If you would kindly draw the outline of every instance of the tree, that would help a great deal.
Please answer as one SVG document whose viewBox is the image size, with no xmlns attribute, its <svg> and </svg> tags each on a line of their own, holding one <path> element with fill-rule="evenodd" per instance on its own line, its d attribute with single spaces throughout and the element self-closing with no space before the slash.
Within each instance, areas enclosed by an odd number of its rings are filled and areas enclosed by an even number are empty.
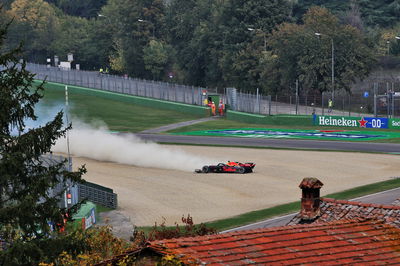
<svg viewBox="0 0 400 266">
<path fill-rule="evenodd" d="M 69 128 L 63 128 L 63 114 L 60 110 L 53 120 L 44 125 L 31 129 L 26 128 L 25 121 L 37 119 L 34 108 L 42 96 L 43 90 L 43 83 L 35 87 L 33 83 L 34 75 L 25 70 L 25 63 L 20 64 L 19 59 L 22 51 L 21 46 L 5 53 L 3 49 L 7 26 L 0 26 L 0 48 L 3 52 L 0 56 L 0 65 L 2 69 L 0 75 L 0 216 L 1 240 L 6 243 L 6 247 L 0 254 L 0 265 L 13 265 L 17 264 L 34 265 L 42 258 L 48 256 L 50 251 L 60 247 L 52 243 L 58 241 L 57 237 L 49 237 L 57 232 L 50 232 L 49 223 L 62 224 L 62 211 L 58 206 L 58 198 L 50 196 L 49 191 L 68 179 L 74 182 L 80 182 L 82 175 L 85 171 L 84 167 L 75 172 L 68 172 L 64 162 L 45 163 L 44 156 L 50 152 L 52 146 L 58 138 L 63 137 Z"/>
<path fill-rule="evenodd" d="M 167 7 L 166 26 L 169 33 L 169 42 L 177 52 L 178 62 L 181 69 L 185 70 L 186 82 L 200 86 L 212 86 L 219 87 L 234 86 L 240 89 L 255 90 L 260 84 L 259 76 L 260 68 L 259 63 L 262 57 L 262 50 L 264 46 L 264 36 L 278 24 L 286 20 L 289 14 L 289 6 L 286 1 L 264 1 L 258 0 L 244 1 L 236 0 L 220 1 L 204 0 L 194 1 L 172 0 Z M 257 35 L 247 29 L 252 28 L 257 29 Z M 264 32 L 260 36 L 259 31 Z"/>
<path fill-rule="evenodd" d="M 143 49 L 144 57 L 145 69 L 151 71 L 154 80 L 159 80 L 168 62 L 168 47 L 164 44 L 155 40 L 150 40 L 149 45 L 147 46 Z"/>
<path fill-rule="evenodd" d="M 19 42 L 23 40 L 25 45 L 25 49 L 27 52 L 27 57 L 30 61 L 45 62 L 51 44 L 54 40 L 58 31 L 59 23 L 55 8 L 43 0 L 15 0 L 11 5 L 11 9 L 7 12 L 9 16 L 13 17 L 15 19 L 16 23 L 10 26 L 12 27 L 10 31 L 17 35 L 15 39 Z"/>
<path fill-rule="evenodd" d="M 103 21 L 112 31 L 112 42 L 115 46 L 114 51 L 110 56 L 113 62 L 118 62 L 118 64 L 111 64 L 118 67 L 122 65 L 122 72 L 137 77 L 151 79 L 152 73 L 146 70 L 143 57 L 143 49 L 149 43 L 150 39 L 157 39 L 158 36 L 161 36 L 161 23 L 163 16 L 163 2 L 160 0 L 111 0 L 102 8 L 101 13 L 104 17 Z"/>
<path fill-rule="evenodd" d="M 350 3 L 350 8 L 346 13 L 345 11 L 342 17 L 342 19 L 344 24 L 350 25 L 356 28 L 361 31 L 363 31 L 364 27 L 363 22 L 361 16 L 360 8 L 359 7 L 356 0 L 351 0 Z"/>
<path fill-rule="evenodd" d="M 273 88 L 277 90 L 290 87 L 298 79 L 303 88 L 317 90 L 321 92 L 342 89 L 349 91 L 352 84 L 358 79 L 362 79 L 366 77 L 372 68 L 372 63 L 374 62 L 373 49 L 367 45 L 368 42 L 359 30 L 349 25 L 341 25 L 336 17 L 330 13 L 327 9 L 319 7 L 313 7 L 306 14 L 303 19 L 304 25 L 288 24 L 282 24 L 272 35 L 269 40 L 269 44 L 272 54 L 276 56 L 276 60 L 271 60 L 268 68 L 271 70 L 278 69 L 280 74 L 275 76 L 280 80 L 274 84 L 279 84 L 280 88 Z M 332 43 L 334 46 L 334 66 L 335 88 L 332 88 Z M 319 38 L 314 34 L 319 33 Z"/>
<path fill-rule="evenodd" d="M 397 23 L 400 15 L 400 3 L 396 0 L 358 0 L 357 3 L 360 9 L 361 16 L 367 26 L 372 27 L 391 27 Z M 353 2 L 353 1 L 324 0 L 323 0 L 299 0 L 294 4 L 293 11 L 293 15 L 299 23 L 302 18 L 309 8 L 314 6 L 318 6 L 323 7 L 330 10 L 333 14 L 340 15 L 346 12 Z"/>
<path fill-rule="evenodd" d="M 95 17 L 99 14 L 98 13 L 102 6 L 106 5 L 106 0 L 87 0 L 83 1 L 79 0 L 44 0 L 46 1 L 53 4 L 59 8 L 65 12 L 63 13 L 73 16 L 85 17 L 86 18 Z"/>
</svg>

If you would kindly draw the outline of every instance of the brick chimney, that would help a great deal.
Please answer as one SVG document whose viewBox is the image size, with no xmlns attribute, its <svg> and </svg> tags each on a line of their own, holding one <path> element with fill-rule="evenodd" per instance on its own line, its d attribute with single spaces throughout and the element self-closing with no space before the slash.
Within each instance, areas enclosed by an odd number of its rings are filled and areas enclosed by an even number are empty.
<svg viewBox="0 0 400 266">
<path fill-rule="evenodd" d="M 302 189 L 301 208 L 300 216 L 303 221 L 309 221 L 314 219 L 320 215 L 320 189 L 324 184 L 316 178 L 307 177 L 303 179 L 299 186 Z"/>
</svg>

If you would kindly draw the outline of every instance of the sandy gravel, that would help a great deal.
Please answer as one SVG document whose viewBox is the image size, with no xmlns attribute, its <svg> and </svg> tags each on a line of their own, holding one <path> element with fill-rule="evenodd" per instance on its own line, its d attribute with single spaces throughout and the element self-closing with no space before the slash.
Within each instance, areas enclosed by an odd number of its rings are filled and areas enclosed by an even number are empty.
<svg viewBox="0 0 400 266">
<path fill-rule="evenodd" d="M 298 200 L 301 196 L 301 192 L 298 186 L 303 177 L 318 177 L 324 184 L 321 193 L 323 195 L 362 185 L 385 180 L 400 176 L 400 169 L 399 156 L 355 153 L 277 150 L 186 146 L 177 147 L 190 153 L 205 156 L 211 154 L 215 158 L 223 160 L 229 159 L 235 161 L 247 161 L 256 163 L 255 173 L 242 175 L 238 174 L 199 174 L 174 170 L 138 167 L 75 157 L 73 161 L 75 167 L 85 163 L 88 171 L 84 179 L 112 188 L 118 194 L 119 204 L 119 211 L 129 218 L 136 226 L 152 225 L 156 222 L 160 223 L 165 218 L 167 224 L 173 224 L 180 221 L 181 216 L 190 214 L 196 223 L 204 222 L 233 216 L 246 212 L 265 208 Z"/>
</svg>

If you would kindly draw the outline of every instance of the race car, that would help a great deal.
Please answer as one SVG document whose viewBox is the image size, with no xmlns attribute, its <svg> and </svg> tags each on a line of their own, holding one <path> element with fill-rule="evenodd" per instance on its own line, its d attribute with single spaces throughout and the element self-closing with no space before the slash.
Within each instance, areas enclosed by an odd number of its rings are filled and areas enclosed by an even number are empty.
<svg viewBox="0 0 400 266">
<path fill-rule="evenodd" d="M 198 173 L 241 173 L 239 174 L 249 173 L 253 172 L 253 168 L 255 167 L 255 163 L 246 162 L 248 163 L 232 162 L 228 161 L 228 163 L 227 164 L 223 163 L 219 163 L 216 165 L 207 165 L 202 167 L 202 169 L 196 169 L 195 172 Z"/>
</svg>

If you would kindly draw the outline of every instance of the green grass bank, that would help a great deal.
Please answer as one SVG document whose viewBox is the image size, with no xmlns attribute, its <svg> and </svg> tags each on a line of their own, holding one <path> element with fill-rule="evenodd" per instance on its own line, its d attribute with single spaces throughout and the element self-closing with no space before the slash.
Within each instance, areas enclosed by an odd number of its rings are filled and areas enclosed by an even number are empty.
<svg viewBox="0 0 400 266">
<path fill-rule="evenodd" d="M 134 104 L 159 109 L 163 109 L 181 112 L 198 116 L 205 116 L 209 114 L 206 107 L 173 102 L 160 100 L 151 98 L 142 97 L 119 93 L 100 90 L 71 85 L 67 85 L 69 93 L 78 93 L 82 95 L 85 95 L 97 97 L 101 97 L 122 102 Z M 45 87 L 47 89 L 60 90 L 65 91 L 65 84 L 50 82 L 46 82 Z M 35 81 L 35 86 L 41 82 L 39 81 Z"/>
<path fill-rule="evenodd" d="M 313 126 L 313 120 L 311 115 L 275 115 L 267 116 L 255 114 L 252 114 L 240 112 L 228 110 L 226 114 L 227 119 L 246 123 L 259 124 L 271 125 L 278 126 L 300 126 L 304 127 Z"/>
<path fill-rule="evenodd" d="M 122 94 L 118 95 L 114 93 L 105 92 L 77 87 L 69 86 L 68 92 L 69 104 L 69 112 L 73 125 L 79 121 L 96 126 L 107 126 L 111 131 L 137 132 L 166 125 L 173 123 L 177 123 L 201 118 L 205 116 L 205 109 L 200 108 L 200 114 L 192 113 L 188 111 L 181 111 L 173 109 L 179 104 L 174 104 L 171 109 L 156 108 L 153 106 L 145 106 L 141 104 L 143 102 L 140 97 L 130 97 Z M 65 84 L 49 83 L 45 85 L 44 96 L 37 106 L 37 112 L 39 116 L 43 115 L 48 120 L 54 116 L 56 112 L 66 109 L 65 104 Z"/>
</svg>

